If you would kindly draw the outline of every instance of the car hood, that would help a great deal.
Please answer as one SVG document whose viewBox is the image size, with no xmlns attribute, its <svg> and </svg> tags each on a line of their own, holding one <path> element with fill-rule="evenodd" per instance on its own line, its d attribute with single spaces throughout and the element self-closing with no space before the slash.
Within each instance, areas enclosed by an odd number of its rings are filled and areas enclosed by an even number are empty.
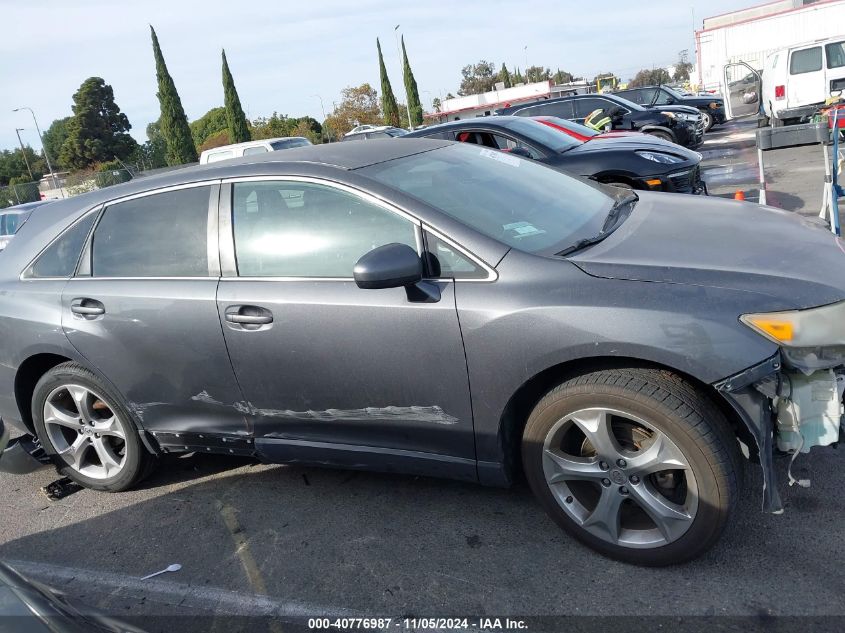
<svg viewBox="0 0 845 633">
<path fill-rule="evenodd" d="M 687 160 L 700 161 L 701 155 L 675 143 L 658 138 L 652 135 L 640 133 L 636 133 L 617 136 L 603 135 L 597 136 L 570 150 L 566 153 L 572 152 L 585 153 L 592 151 L 625 150 L 633 151 L 638 150 L 651 151 L 674 154 Z"/>
<path fill-rule="evenodd" d="M 697 108 L 687 105 L 681 105 L 675 104 L 673 105 L 662 105 L 648 106 L 650 109 L 662 112 L 677 112 L 696 115 L 700 114 Z"/>
<path fill-rule="evenodd" d="M 839 272 L 845 264 L 845 246 L 821 224 L 793 213 L 750 203 L 721 199 L 662 193 L 638 192 L 640 199 L 627 220 L 605 240 L 568 258 L 587 273 L 596 277 L 728 288 L 755 293 L 775 299 L 776 309 L 801 309 L 845 300 L 845 278 Z"/>
</svg>

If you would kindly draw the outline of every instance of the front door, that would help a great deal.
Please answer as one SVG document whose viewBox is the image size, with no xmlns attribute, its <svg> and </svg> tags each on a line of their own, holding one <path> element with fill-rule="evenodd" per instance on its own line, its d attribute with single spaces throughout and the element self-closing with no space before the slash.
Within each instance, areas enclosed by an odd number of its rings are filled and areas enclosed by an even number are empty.
<svg viewBox="0 0 845 633">
<path fill-rule="evenodd" d="M 727 95 L 725 100 L 727 117 L 730 119 L 757 113 L 759 109 L 762 83 L 759 73 L 744 62 L 737 62 L 725 66 L 723 70 Z"/>
<path fill-rule="evenodd" d="M 215 301 L 219 275 L 219 259 L 216 240 L 217 183 L 175 189 L 108 203 L 93 232 L 92 242 L 83 257 L 79 272 L 65 287 L 62 297 L 63 313 L 62 326 L 71 344 L 120 391 L 138 420 L 147 430 L 174 433 L 244 435 L 248 431 L 246 415 L 237 406 L 242 400 L 226 351 Z"/>
<path fill-rule="evenodd" d="M 422 301 L 401 288 L 375 290 L 358 288 L 351 275 L 358 257 L 376 247 L 398 241 L 421 251 L 420 225 L 416 220 L 374 199 L 331 183 L 290 179 L 236 181 L 225 194 L 221 216 L 231 204 L 231 225 L 221 226 L 221 239 L 233 238 L 238 276 L 223 277 L 218 291 L 218 307 L 231 360 L 255 424 L 256 449 L 269 459 L 281 461 L 295 460 L 447 474 L 475 478 L 475 453 L 467 371 L 452 282 L 439 282 L 440 300 Z"/>
</svg>

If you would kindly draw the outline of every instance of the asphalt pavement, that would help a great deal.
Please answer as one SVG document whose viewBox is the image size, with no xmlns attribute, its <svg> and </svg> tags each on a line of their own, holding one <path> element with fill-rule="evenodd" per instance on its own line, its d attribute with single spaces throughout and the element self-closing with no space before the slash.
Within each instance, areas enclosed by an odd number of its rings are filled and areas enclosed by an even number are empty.
<svg viewBox="0 0 845 633">
<path fill-rule="evenodd" d="M 58 477 L 48 468 L 26 476 L 0 476 L 0 558 L 77 599 L 156 631 L 301 630 L 306 616 L 480 616 L 484 615 L 747 616 L 765 624 L 773 616 L 845 616 L 845 546 L 843 450 L 816 448 L 796 460 L 796 475 L 812 479 L 810 489 L 787 488 L 784 461 L 778 463 L 786 512 L 777 516 L 760 513 L 761 479 L 756 465 L 748 465 L 746 493 L 720 542 L 705 557 L 683 566 L 660 569 L 639 568 L 607 560 L 571 540 L 544 514 L 524 484 L 505 490 L 427 478 L 260 464 L 247 459 L 201 455 L 166 458 L 159 470 L 135 491 L 111 495 L 83 490 L 51 502 L 40 490 Z M 756 162 L 751 124 L 739 122 L 712 133 L 702 150 L 711 194 L 728 196 L 741 187 L 749 200 L 756 195 Z M 804 213 L 817 213 L 821 195 L 819 148 L 797 148 L 772 157 L 770 201 Z M 271 624 L 232 619 L 236 616 L 272 614 L 280 619 Z M 141 576 L 181 563 L 182 570 L 142 581 Z"/>
</svg>

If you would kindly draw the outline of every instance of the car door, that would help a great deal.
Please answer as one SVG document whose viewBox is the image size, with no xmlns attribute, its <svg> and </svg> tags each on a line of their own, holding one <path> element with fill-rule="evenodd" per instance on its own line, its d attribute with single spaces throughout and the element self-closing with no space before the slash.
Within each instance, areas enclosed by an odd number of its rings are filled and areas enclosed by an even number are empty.
<svg viewBox="0 0 845 633">
<path fill-rule="evenodd" d="M 825 84 L 828 92 L 836 90 L 845 91 L 845 41 L 837 41 L 825 45 Z"/>
<path fill-rule="evenodd" d="M 589 97 L 591 98 L 576 99 L 574 102 L 574 116 L 573 120 L 579 123 L 583 123 L 587 116 L 592 112 L 598 109 L 608 108 L 609 106 L 616 105 L 608 100 L 597 97 Z"/>
<path fill-rule="evenodd" d="M 791 108 L 824 102 L 828 95 L 824 74 L 822 48 L 821 44 L 797 49 L 790 51 L 788 71 L 789 75 L 787 83 L 787 106 Z"/>
<path fill-rule="evenodd" d="M 256 450 L 271 461 L 296 460 L 437 474 L 446 471 L 455 477 L 476 478 L 473 427 L 465 358 L 455 302 L 454 283 L 436 280 L 438 299 L 416 297 L 404 288 L 360 289 L 351 277 L 357 258 L 376 247 L 398 241 L 421 251 L 420 223 L 384 202 L 337 183 L 304 178 L 256 179 L 225 182 L 221 201 L 221 253 L 223 268 L 217 303 L 232 364 L 254 420 Z"/>
<path fill-rule="evenodd" d="M 228 358 L 215 302 L 219 273 L 219 254 L 217 248 L 216 218 L 219 184 L 215 182 L 158 190 L 106 203 L 82 256 L 76 275 L 67 283 L 62 294 L 62 326 L 70 342 L 89 363 L 117 388 L 144 428 L 153 431 L 242 435 L 248 432 L 247 419 L 238 406 L 242 399 Z"/>
</svg>

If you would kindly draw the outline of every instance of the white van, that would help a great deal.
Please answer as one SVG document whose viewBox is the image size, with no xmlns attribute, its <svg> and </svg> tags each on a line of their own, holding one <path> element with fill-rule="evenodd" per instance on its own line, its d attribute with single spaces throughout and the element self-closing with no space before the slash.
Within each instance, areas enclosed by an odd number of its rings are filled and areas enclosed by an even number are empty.
<svg viewBox="0 0 845 633">
<path fill-rule="evenodd" d="M 311 145 L 310 141 L 303 137 L 279 137 L 217 147 L 203 151 L 200 156 L 199 163 L 204 164 L 245 156 L 270 152 L 280 150 Z"/>
<path fill-rule="evenodd" d="M 774 127 L 814 113 L 830 95 L 832 91 L 845 89 L 845 35 L 787 47 L 776 51 L 766 59 L 762 73 L 762 91 L 764 111 Z"/>
</svg>

